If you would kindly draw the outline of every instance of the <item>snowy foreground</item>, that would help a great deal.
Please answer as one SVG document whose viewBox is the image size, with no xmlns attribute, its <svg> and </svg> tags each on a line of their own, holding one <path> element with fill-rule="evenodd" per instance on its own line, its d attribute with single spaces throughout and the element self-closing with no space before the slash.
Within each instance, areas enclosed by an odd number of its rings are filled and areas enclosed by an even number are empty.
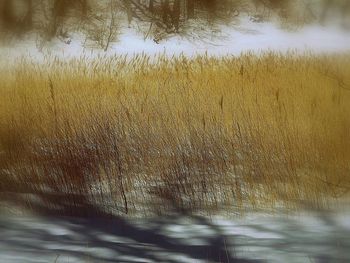
<svg viewBox="0 0 350 263">
<path fill-rule="evenodd" d="M 220 217 L 199 217 L 175 216 L 168 218 L 146 219 L 125 219 L 118 217 L 107 219 L 89 219 L 40 217 L 32 215 L 18 215 L 3 213 L 0 217 L 0 262 L 8 263 L 15 262 L 58 262 L 165 262 L 271 262 L 350 262 L 350 214 L 343 212 L 334 213 L 302 213 L 298 215 L 271 215 L 259 213 L 250 213 L 243 217 L 227 219 Z"/>
</svg>

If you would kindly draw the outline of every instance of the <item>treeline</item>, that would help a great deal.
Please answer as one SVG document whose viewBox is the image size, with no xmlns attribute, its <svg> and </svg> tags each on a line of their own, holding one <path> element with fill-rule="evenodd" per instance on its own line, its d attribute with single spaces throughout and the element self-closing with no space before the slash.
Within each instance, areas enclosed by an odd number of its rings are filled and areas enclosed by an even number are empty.
<svg viewBox="0 0 350 263">
<path fill-rule="evenodd" d="M 106 45 L 107 41 L 114 38 L 125 19 L 121 19 L 122 16 L 126 17 L 129 26 L 133 20 L 148 22 L 155 28 L 165 33 L 177 33 L 183 31 L 190 20 L 195 19 L 206 19 L 211 23 L 229 21 L 243 12 L 259 18 L 255 21 L 260 21 L 272 13 L 285 18 L 298 14 L 298 20 L 304 19 L 325 22 L 330 13 L 346 18 L 349 13 L 350 1 L 346 0 L 319 0 L 315 2 L 296 0 L 196 0 L 0 0 L 0 31 L 17 35 L 23 34 L 30 31 L 38 31 L 44 39 L 49 40 L 59 35 L 64 36 L 68 27 L 74 30 L 83 28 L 87 30 L 86 34 L 97 41 L 102 45 Z M 304 18 L 299 18 L 302 12 Z M 101 38 L 106 38 L 102 42 Z"/>
<path fill-rule="evenodd" d="M 61 23 L 69 16 L 74 15 L 70 12 L 73 10 L 81 12 L 79 18 L 83 19 L 87 16 L 90 9 L 90 1 L 86 0 L 48 0 L 50 1 L 42 0 L 0 0 L 0 23 L 2 31 L 11 31 L 19 34 L 35 29 L 40 25 L 44 23 L 50 24 L 51 28 L 49 34 L 52 38 L 57 32 L 57 30 Z"/>
<path fill-rule="evenodd" d="M 173 27 L 178 30 L 182 21 L 195 18 L 196 16 L 203 16 L 203 12 L 211 19 L 225 15 L 229 17 L 231 13 L 226 11 L 238 11 L 241 1 L 233 0 L 136 0 L 106 0 L 104 1 L 90 0 L 0 0 L 0 19 L 3 30 L 28 31 L 35 27 L 33 21 L 38 21 L 43 22 L 42 19 L 51 19 L 52 31 L 53 36 L 61 22 L 74 14 L 78 19 L 86 19 L 90 16 L 95 16 L 103 13 L 102 10 L 112 9 L 116 12 L 126 12 L 130 24 L 132 19 L 155 22 L 158 26 L 168 28 Z"/>
</svg>

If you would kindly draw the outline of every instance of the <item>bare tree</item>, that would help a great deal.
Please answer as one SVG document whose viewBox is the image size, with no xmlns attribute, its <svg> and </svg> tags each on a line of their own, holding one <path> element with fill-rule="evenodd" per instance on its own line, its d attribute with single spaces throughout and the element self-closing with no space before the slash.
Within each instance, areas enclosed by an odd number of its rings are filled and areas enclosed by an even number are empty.
<svg viewBox="0 0 350 263">
<path fill-rule="evenodd" d="M 195 4 L 194 0 L 185 0 L 186 2 L 186 6 L 187 18 L 189 18 L 190 19 L 195 17 Z"/>
<path fill-rule="evenodd" d="M 115 0 L 110 0 L 110 20 L 108 28 L 108 32 L 106 41 L 104 49 L 104 51 L 107 51 L 112 40 L 113 41 L 114 39 L 116 34 L 117 28 L 116 8 L 116 5 Z M 131 22 L 130 20 L 129 22 Z"/>
<path fill-rule="evenodd" d="M 150 0 L 149 3 L 149 11 L 153 13 L 154 9 L 154 0 Z"/>
<path fill-rule="evenodd" d="M 7 30 L 17 33 L 22 33 L 27 31 L 31 29 L 32 27 L 33 7 L 32 0 L 16 0 L 18 1 L 10 0 L 0 0 L 0 22 L 3 27 Z"/>
<path fill-rule="evenodd" d="M 175 0 L 173 6 L 172 18 L 172 22 L 174 26 L 176 32 L 180 31 L 179 30 L 180 24 L 181 6 L 180 0 Z"/>
</svg>

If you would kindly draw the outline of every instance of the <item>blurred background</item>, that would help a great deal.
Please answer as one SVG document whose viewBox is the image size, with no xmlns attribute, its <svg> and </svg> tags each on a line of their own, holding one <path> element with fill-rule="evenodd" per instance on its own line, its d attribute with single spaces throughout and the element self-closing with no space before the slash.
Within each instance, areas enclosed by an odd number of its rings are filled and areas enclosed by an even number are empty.
<svg viewBox="0 0 350 263">
<path fill-rule="evenodd" d="M 95 45 L 103 49 L 107 50 L 111 42 L 118 40 L 118 36 L 124 27 L 136 29 L 145 39 L 149 38 L 158 43 L 172 35 L 180 35 L 185 36 L 195 32 L 202 32 L 203 37 L 216 34 L 215 28 L 224 25 L 229 25 L 243 18 L 255 23 L 272 22 L 288 30 L 294 30 L 309 24 L 330 25 L 345 29 L 350 28 L 350 0 L 247 0 L 171 0 L 77 0 L 0 0 L 0 38 L 3 43 L 14 43 L 11 41 L 22 41 L 29 38 L 34 39 L 39 47 L 56 37 L 67 44 L 71 43 L 73 34 L 79 33 L 85 44 Z"/>
</svg>

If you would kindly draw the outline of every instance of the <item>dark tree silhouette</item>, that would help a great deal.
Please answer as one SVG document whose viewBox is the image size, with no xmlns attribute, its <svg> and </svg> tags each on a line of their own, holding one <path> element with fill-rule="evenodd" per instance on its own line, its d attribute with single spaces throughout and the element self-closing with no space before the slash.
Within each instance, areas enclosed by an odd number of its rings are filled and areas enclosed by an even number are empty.
<svg viewBox="0 0 350 263">
<path fill-rule="evenodd" d="M 0 3 L 0 25 L 6 30 L 14 31 L 16 33 L 23 33 L 31 29 L 33 24 L 32 22 L 33 16 L 33 5 L 32 0 L 20 1 L 6 0 L 2 0 Z M 16 9 L 18 9 L 19 5 L 22 5 L 22 9 L 25 9 L 19 14 L 17 14 Z"/>
</svg>

